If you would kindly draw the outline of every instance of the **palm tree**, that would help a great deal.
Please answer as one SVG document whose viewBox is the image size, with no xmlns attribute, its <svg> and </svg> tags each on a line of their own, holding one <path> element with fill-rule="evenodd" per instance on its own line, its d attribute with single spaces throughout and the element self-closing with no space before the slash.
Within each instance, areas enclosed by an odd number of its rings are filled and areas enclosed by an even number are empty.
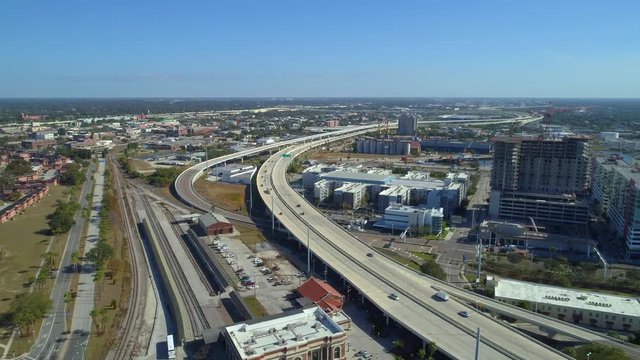
<svg viewBox="0 0 640 360">
<path fill-rule="evenodd" d="M 428 343 L 427 351 L 429 355 L 429 359 L 433 359 L 434 355 L 436 352 L 438 348 L 436 343 L 433 341 L 432 341 Z"/>
<path fill-rule="evenodd" d="M 80 260 L 80 256 L 79 251 L 73 251 L 71 255 L 71 261 L 74 266 L 75 272 L 78 272 L 78 267 Z"/>
</svg>

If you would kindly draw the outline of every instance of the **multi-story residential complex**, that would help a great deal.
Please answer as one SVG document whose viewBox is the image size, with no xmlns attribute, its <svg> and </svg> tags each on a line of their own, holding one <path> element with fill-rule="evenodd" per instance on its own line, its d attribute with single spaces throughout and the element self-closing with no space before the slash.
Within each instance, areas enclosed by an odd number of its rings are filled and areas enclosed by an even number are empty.
<svg viewBox="0 0 640 360">
<path fill-rule="evenodd" d="M 621 160 L 616 160 L 601 158 L 595 158 L 594 163 L 594 173 L 592 191 L 592 197 L 599 202 L 615 227 L 617 234 L 625 240 L 628 255 L 636 257 L 640 254 L 640 165 L 633 166 Z"/>
<path fill-rule="evenodd" d="M 408 230 L 412 232 L 424 231 L 433 234 L 438 234 L 442 231 L 444 216 L 442 208 L 420 208 L 395 204 L 390 206 L 385 209 L 383 220 L 376 222 L 375 226 L 388 229 L 401 231 Z"/>
<path fill-rule="evenodd" d="M 506 279 L 493 280 L 487 279 L 487 286 L 495 286 L 495 298 L 500 301 L 518 306 L 524 304 L 539 313 L 579 325 L 628 332 L 640 331 L 640 303 L 637 298 L 629 298 L 606 294 L 589 292 Z"/>
<path fill-rule="evenodd" d="M 411 151 L 411 141 L 396 139 L 384 139 L 362 138 L 356 140 L 356 152 L 359 153 L 373 154 L 388 155 L 409 155 Z"/>
<path fill-rule="evenodd" d="M 325 126 L 330 128 L 334 128 L 339 126 L 340 122 L 339 119 L 333 119 L 325 121 Z"/>
<path fill-rule="evenodd" d="M 228 326 L 222 332 L 226 345 L 227 358 L 233 360 L 279 360 L 283 359 L 292 360 L 325 359 L 342 360 L 347 359 L 347 335 L 341 326 L 337 323 L 335 318 L 329 315 L 318 306 L 298 310 L 294 310 L 270 317 L 243 322 Z"/>
<path fill-rule="evenodd" d="M 345 183 L 340 187 L 335 189 L 333 195 L 333 202 L 334 206 L 338 208 L 353 209 L 357 209 L 361 207 L 366 199 L 367 188 L 367 184 L 355 183 Z"/>
<path fill-rule="evenodd" d="M 585 225 L 588 220 L 588 202 L 585 198 L 590 182 L 591 169 L 588 137 L 580 136 L 567 136 L 562 138 L 520 137 L 501 137 L 494 139 L 493 169 L 491 176 L 491 195 L 489 213 L 491 217 L 521 220 L 535 219 L 536 221 L 548 223 Z"/>
<path fill-rule="evenodd" d="M 415 136 L 417 131 L 418 125 L 418 120 L 415 114 L 404 113 L 398 118 L 398 123 L 397 134 L 404 135 Z"/>
<path fill-rule="evenodd" d="M 315 200 L 320 203 L 325 203 L 333 196 L 333 205 L 340 208 L 346 207 L 355 209 L 369 202 L 376 204 L 380 213 L 389 206 L 394 204 L 409 205 L 420 205 L 432 208 L 443 208 L 444 215 L 447 219 L 459 205 L 466 196 L 469 180 L 466 173 L 451 173 L 443 180 L 429 178 L 429 173 L 417 172 L 410 172 L 399 179 L 388 170 L 378 169 L 341 168 L 336 171 L 325 173 L 320 172 L 324 165 L 311 166 L 312 171 L 304 171 L 303 176 L 303 182 L 319 179 L 313 186 Z M 364 186 L 354 186 L 359 184 Z"/>
</svg>

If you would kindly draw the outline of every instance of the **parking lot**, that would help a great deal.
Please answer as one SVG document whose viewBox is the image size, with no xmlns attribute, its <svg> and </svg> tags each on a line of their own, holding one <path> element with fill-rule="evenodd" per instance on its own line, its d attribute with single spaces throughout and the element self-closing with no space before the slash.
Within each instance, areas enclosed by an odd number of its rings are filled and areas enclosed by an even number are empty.
<svg viewBox="0 0 640 360">
<path fill-rule="evenodd" d="M 290 293 L 306 280 L 306 276 L 293 266 L 266 242 L 260 243 L 256 246 L 256 251 L 252 250 L 239 240 L 234 238 L 235 232 L 232 236 L 219 235 L 209 245 L 233 270 L 237 275 L 235 287 L 244 294 L 242 296 L 255 296 L 270 315 L 280 313 L 293 307 Z"/>
</svg>

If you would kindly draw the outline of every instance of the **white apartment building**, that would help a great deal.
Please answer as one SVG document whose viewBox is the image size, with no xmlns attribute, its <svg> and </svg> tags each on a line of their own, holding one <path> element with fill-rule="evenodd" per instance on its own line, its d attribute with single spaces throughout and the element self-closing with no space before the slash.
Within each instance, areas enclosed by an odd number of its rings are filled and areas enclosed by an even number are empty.
<svg viewBox="0 0 640 360">
<path fill-rule="evenodd" d="M 431 208 L 431 209 L 400 205 L 391 205 L 385 209 L 384 217 L 374 225 L 377 227 L 401 231 L 408 229 L 413 233 L 425 228 L 429 228 L 429 233 L 434 234 L 439 234 L 442 230 L 444 217 L 442 208 Z"/>
</svg>

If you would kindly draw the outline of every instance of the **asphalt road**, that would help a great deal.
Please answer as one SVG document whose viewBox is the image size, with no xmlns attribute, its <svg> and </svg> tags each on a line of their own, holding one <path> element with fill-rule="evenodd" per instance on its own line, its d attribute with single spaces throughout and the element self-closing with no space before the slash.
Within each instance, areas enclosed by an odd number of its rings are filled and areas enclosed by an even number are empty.
<svg viewBox="0 0 640 360">
<path fill-rule="evenodd" d="M 94 272 L 94 268 L 93 264 L 83 263 L 79 279 L 77 296 L 75 300 L 74 309 L 72 316 L 72 332 L 67 344 L 64 355 L 64 359 L 77 360 L 84 359 L 85 352 L 89 337 L 91 333 L 92 319 L 89 313 L 94 309 L 95 283 L 93 280 Z M 95 174 L 96 183 L 94 189 L 92 207 L 90 213 L 90 220 L 87 228 L 87 232 L 83 257 L 93 248 L 99 237 L 100 212 L 102 208 L 102 202 L 104 186 L 104 179 L 105 163 L 104 159 L 100 159 L 99 167 Z"/>
<path fill-rule="evenodd" d="M 67 243 L 61 258 L 60 267 L 57 272 L 51 297 L 53 304 L 53 310 L 44 320 L 38 336 L 27 358 L 28 359 L 48 359 L 60 352 L 68 336 L 63 334 L 66 330 L 66 318 L 70 316 L 66 308 L 66 304 L 64 301 L 64 295 L 69 289 L 73 273 L 73 266 L 71 262 L 71 254 L 78 249 L 84 226 L 85 220 L 82 215 L 82 209 L 75 214 L 75 224 L 70 231 L 67 239 Z M 95 170 L 93 163 L 88 171 L 86 180 L 84 184 L 80 198 L 80 203 L 83 210 L 88 204 L 87 197 L 91 192 L 94 182 L 91 177 Z"/>
</svg>

